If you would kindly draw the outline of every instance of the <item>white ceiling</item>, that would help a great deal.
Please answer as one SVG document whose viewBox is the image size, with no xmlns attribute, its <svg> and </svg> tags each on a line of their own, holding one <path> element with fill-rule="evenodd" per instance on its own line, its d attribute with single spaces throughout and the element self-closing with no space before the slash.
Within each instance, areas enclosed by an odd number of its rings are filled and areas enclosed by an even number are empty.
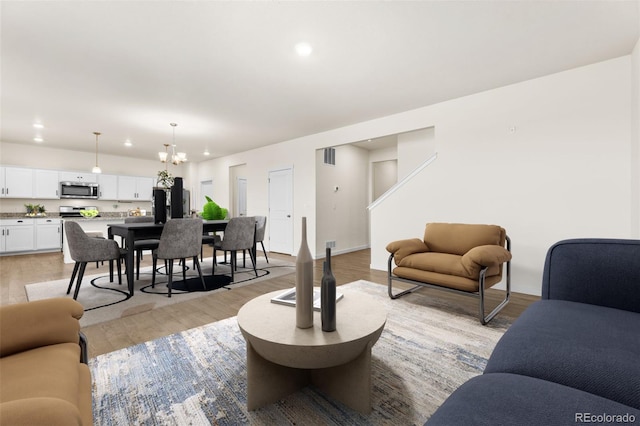
<svg viewBox="0 0 640 426">
<path fill-rule="evenodd" d="M 343 2 L 107 1 L 1 1 L 1 141 L 31 145 L 36 134 L 43 136 L 42 146 L 87 151 L 95 149 L 94 131 L 101 131 L 100 153 L 155 159 L 163 144 L 172 142 L 170 122 L 178 123 L 175 136 L 179 151 L 186 151 L 191 162 L 204 160 L 203 151 L 208 148 L 212 158 L 246 150 L 408 110 L 604 60 L 630 54 L 639 36 L 639 1 L 393 1 Z M 310 58 L 297 57 L 293 46 L 300 41 L 308 41 L 314 49 Z M 44 130 L 33 129 L 33 122 L 42 122 Z M 127 138 L 134 144 L 129 149 L 123 145 Z"/>
</svg>

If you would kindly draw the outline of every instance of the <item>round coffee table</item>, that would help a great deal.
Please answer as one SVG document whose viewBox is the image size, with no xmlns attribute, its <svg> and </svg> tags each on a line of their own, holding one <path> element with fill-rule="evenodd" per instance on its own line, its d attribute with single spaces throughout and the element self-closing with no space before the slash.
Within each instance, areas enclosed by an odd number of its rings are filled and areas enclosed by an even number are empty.
<svg viewBox="0 0 640 426">
<path fill-rule="evenodd" d="M 314 312 L 314 326 L 307 329 L 296 328 L 295 307 L 272 303 L 271 299 L 284 291 L 278 290 L 258 297 L 246 303 L 239 311 L 237 317 L 238 324 L 247 344 L 247 407 L 252 410 L 277 401 L 307 385 L 312 384 L 331 397 L 362 413 L 369 413 L 371 409 L 370 397 L 371 391 L 371 349 L 380 336 L 386 322 L 386 312 L 383 304 L 362 293 L 337 287 L 344 296 L 336 305 L 336 332 L 322 332 L 320 312 Z"/>
</svg>

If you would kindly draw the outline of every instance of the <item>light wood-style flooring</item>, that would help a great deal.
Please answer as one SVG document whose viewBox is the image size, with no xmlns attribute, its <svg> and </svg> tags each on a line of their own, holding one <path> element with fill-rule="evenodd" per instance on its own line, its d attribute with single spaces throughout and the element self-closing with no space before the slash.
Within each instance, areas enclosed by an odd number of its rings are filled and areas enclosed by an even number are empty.
<svg viewBox="0 0 640 426">
<path fill-rule="evenodd" d="M 83 328 L 89 342 L 89 356 L 94 357 L 98 355 L 230 317 L 235 316 L 244 303 L 259 295 L 276 290 L 285 289 L 295 286 L 295 273 L 271 279 L 225 292 L 207 295 L 191 300 Z M 27 302 L 24 286 L 31 283 L 70 278 L 74 264 L 63 264 L 62 252 L 0 257 L 0 305 Z M 338 285 L 362 279 L 385 285 L 387 281 L 386 271 L 370 270 L 370 250 L 362 250 L 332 257 L 332 266 Z M 514 318 L 539 297 L 515 293 L 510 302 L 500 314 Z M 447 298 L 468 307 L 474 314 L 477 310 L 477 299 L 439 290 L 422 289 L 417 291 L 432 294 L 434 298 Z M 487 307 L 494 306 L 503 294 L 497 290 L 488 290 Z M 315 269 L 314 273 L 315 285 L 319 287 L 322 274 L 322 259 L 314 262 Z M 268 252 L 269 258 L 276 258 L 295 262 L 294 257 Z M 142 266 L 151 266 L 150 256 L 145 256 Z M 94 273 L 96 265 L 87 265 L 87 273 Z M 213 255 L 205 249 L 205 257 Z M 109 269 L 106 264 L 99 269 Z"/>
</svg>

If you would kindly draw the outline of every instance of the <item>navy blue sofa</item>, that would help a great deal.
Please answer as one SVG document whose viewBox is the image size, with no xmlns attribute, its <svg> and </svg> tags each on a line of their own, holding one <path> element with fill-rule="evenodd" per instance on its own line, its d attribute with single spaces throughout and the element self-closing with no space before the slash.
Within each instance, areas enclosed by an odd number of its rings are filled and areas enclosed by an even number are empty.
<svg viewBox="0 0 640 426">
<path fill-rule="evenodd" d="M 428 420 L 426 425 L 572 425 L 584 423 L 595 424 L 640 424 L 640 240 L 598 239 L 573 239 L 558 242 L 549 249 L 545 262 L 541 299 L 525 310 L 498 342 L 482 375 L 473 378 L 458 388 Z"/>
</svg>

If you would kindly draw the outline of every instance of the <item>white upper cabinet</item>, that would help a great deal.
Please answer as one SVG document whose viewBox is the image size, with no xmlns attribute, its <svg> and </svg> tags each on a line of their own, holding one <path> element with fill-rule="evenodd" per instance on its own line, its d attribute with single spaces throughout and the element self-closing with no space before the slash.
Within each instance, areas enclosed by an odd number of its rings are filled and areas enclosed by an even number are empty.
<svg viewBox="0 0 640 426">
<path fill-rule="evenodd" d="M 93 173 L 83 172 L 74 172 L 61 171 L 59 174 L 59 182 L 78 182 L 93 183 L 97 183 L 97 175 Z"/>
<path fill-rule="evenodd" d="M 13 167 L 0 167 L 0 197 L 11 198 L 33 198 L 34 177 L 34 173 L 33 169 Z"/>
<path fill-rule="evenodd" d="M 137 180 L 136 185 L 138 192 L 139 197 L 138 199 L 146 201 L 151 201 L 153 197 L 153 189 L 155 181 L 154 178 L 138 177 Z"/>
<path fill-rule="evenodd" d="M 34 173 L 35 182 L 34 189 L 34 198 L 41 199 L 59 199 L 59 188 L 58 171 L 52 170 L 35 170 Z"/>
<path fill-rule="evenodd" d="M 136 201 L 151 201 L 153 192 L 154 179 L 145 177 L 122 176 L 118 176 L 118 200 L 129 201 L 129 200 Z"/>
<path fill-rule="evenodd" d="M 104 200 L 118 200 L 118 175 L 98 174 L 99 194 L 99 199 Z"/>
</svg>

